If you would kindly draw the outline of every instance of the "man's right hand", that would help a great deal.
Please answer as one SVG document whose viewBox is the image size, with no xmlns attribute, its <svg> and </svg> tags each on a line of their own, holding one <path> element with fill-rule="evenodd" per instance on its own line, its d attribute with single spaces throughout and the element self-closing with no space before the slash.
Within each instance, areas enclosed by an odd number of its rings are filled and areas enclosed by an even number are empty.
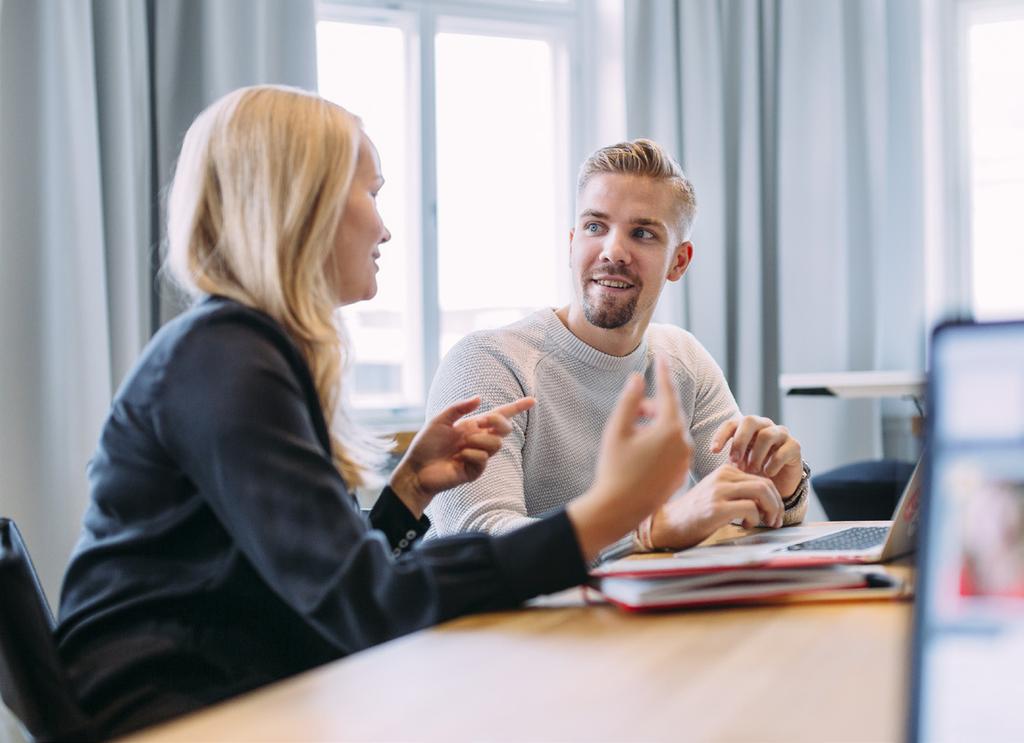
<svg viewBox="0 0 1024 743">
<path fill-rule="evenodd" d="M 737 520 L 750 529 L 760 524 L 775 528 L 782 526 L 784 515 L 784 508 L 781 497 L 772 481 L 768 478 L 744 472 L 732 464 L 724 464 L 705 477 L 690 490 L 669 502 L 655 515 L 652 526 L 651 540 L 657 548 L 684 549 L 698 544 L 723 526 Z"/>
</svg>

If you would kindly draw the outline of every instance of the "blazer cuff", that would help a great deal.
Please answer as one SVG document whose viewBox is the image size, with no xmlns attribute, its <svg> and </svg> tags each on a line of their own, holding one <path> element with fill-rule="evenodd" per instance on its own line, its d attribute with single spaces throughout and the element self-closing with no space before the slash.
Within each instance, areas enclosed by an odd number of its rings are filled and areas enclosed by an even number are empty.
<svg viewBox="0 0 1024 743">
<path fill-rule="evenodd" d="M 385 486 L 369 514 L 370 526 L 383 532 L 396 557 L 411 549 L 414 543 L 426 533 L 431 523 L 426 514 L 417 520 L 389 485 Z"/>
<path fill-rule="evenodd" d="M 508 533 L 493 537 L 493 548 L 501 571 L 507 577 L 512 591 L 518 602 L 543 594 L 556 592 L 582 583 L 588 577 L 588 567 L 583 559 L 573 526 L 564 508 L 534 522 Z"/>
</svg>

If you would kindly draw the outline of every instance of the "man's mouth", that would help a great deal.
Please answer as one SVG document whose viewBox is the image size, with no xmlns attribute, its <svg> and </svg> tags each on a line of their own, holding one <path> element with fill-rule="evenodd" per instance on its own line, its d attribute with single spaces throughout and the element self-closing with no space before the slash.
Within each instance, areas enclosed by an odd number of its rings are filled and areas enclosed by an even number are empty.
<svg viewBox="0 0 1024 743">
<path fill-rule="evenodd" d="M 613 278 L 595 278 L 591 281 L 598 285 L 606 288 L 623 290 L 633 288 L 634 284 L 625 280 Z"/>
</svg>

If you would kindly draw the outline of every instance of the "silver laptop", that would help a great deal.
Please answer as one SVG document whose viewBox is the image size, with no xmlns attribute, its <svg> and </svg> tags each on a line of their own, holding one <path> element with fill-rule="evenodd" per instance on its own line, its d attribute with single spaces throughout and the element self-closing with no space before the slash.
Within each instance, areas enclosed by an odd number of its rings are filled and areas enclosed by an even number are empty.
<svg viewBox="0 0 1024 743">
<path fill-rule="evenodd" d="M 899 500 L 891 521 L 867 521 L 851 523 L 828 523 L 795 526 L 762 532 L 710 545 L 691 548 L 675 554 L 673 558 L 675 562 L 698 567 L 737 565 L 766 562 L 785 564 L 802 564 L 827 562 L 846 563 L 873 563 L 884 562 L 912 552 L 916 544 L 923 468 L 919 461 Z"/>
</svg>

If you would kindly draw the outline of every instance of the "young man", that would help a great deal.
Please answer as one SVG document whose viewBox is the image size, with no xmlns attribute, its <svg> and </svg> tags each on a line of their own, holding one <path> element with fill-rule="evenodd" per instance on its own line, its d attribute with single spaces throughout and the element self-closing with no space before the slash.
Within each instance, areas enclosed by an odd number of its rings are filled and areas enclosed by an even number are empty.
<svg viewBox="0 0 1024 743">
<path fill-rule="evenodd" d="M 436 375 L 428 398 L 428 417 L 470 394 L 481 394 L 483 411 L 528 395 L 537 398 L 536 408 L 512 421 L 514 429 L 481 478 L 436 496 L 428 511 L 435 535 L 477 530 L 503 534 L 587 491 L 594 475 L 602 429 L 629 374 L 642 371 L 649 391 L 654 389 L 654 355 L 666 358 L 694 441 L 692 470 L 698 482 L 643 523 L 625 546 L 640 550 L 690 547 L 731 521 L 775 527 L 802 521 L 806 508 L 808 471 L 801 458 L 800 444 L 784 428 L 763 417 L 741 415 L 718 364 L 691 334 L 673 325 L 649 325 L 664 283 L 681 279 L 694 253 L 689 237 L 695 214 L 695 192 L 679 166 L 657 143 L 642 139 L 601 148 L 582 165 L 578 181 L 575 227 L 570 231 L 569 254 L 574 286 L 572 304 L 557 310 L 544 309 L 502 329 L 472 333 L 451 349 Z"/>
</svg>

